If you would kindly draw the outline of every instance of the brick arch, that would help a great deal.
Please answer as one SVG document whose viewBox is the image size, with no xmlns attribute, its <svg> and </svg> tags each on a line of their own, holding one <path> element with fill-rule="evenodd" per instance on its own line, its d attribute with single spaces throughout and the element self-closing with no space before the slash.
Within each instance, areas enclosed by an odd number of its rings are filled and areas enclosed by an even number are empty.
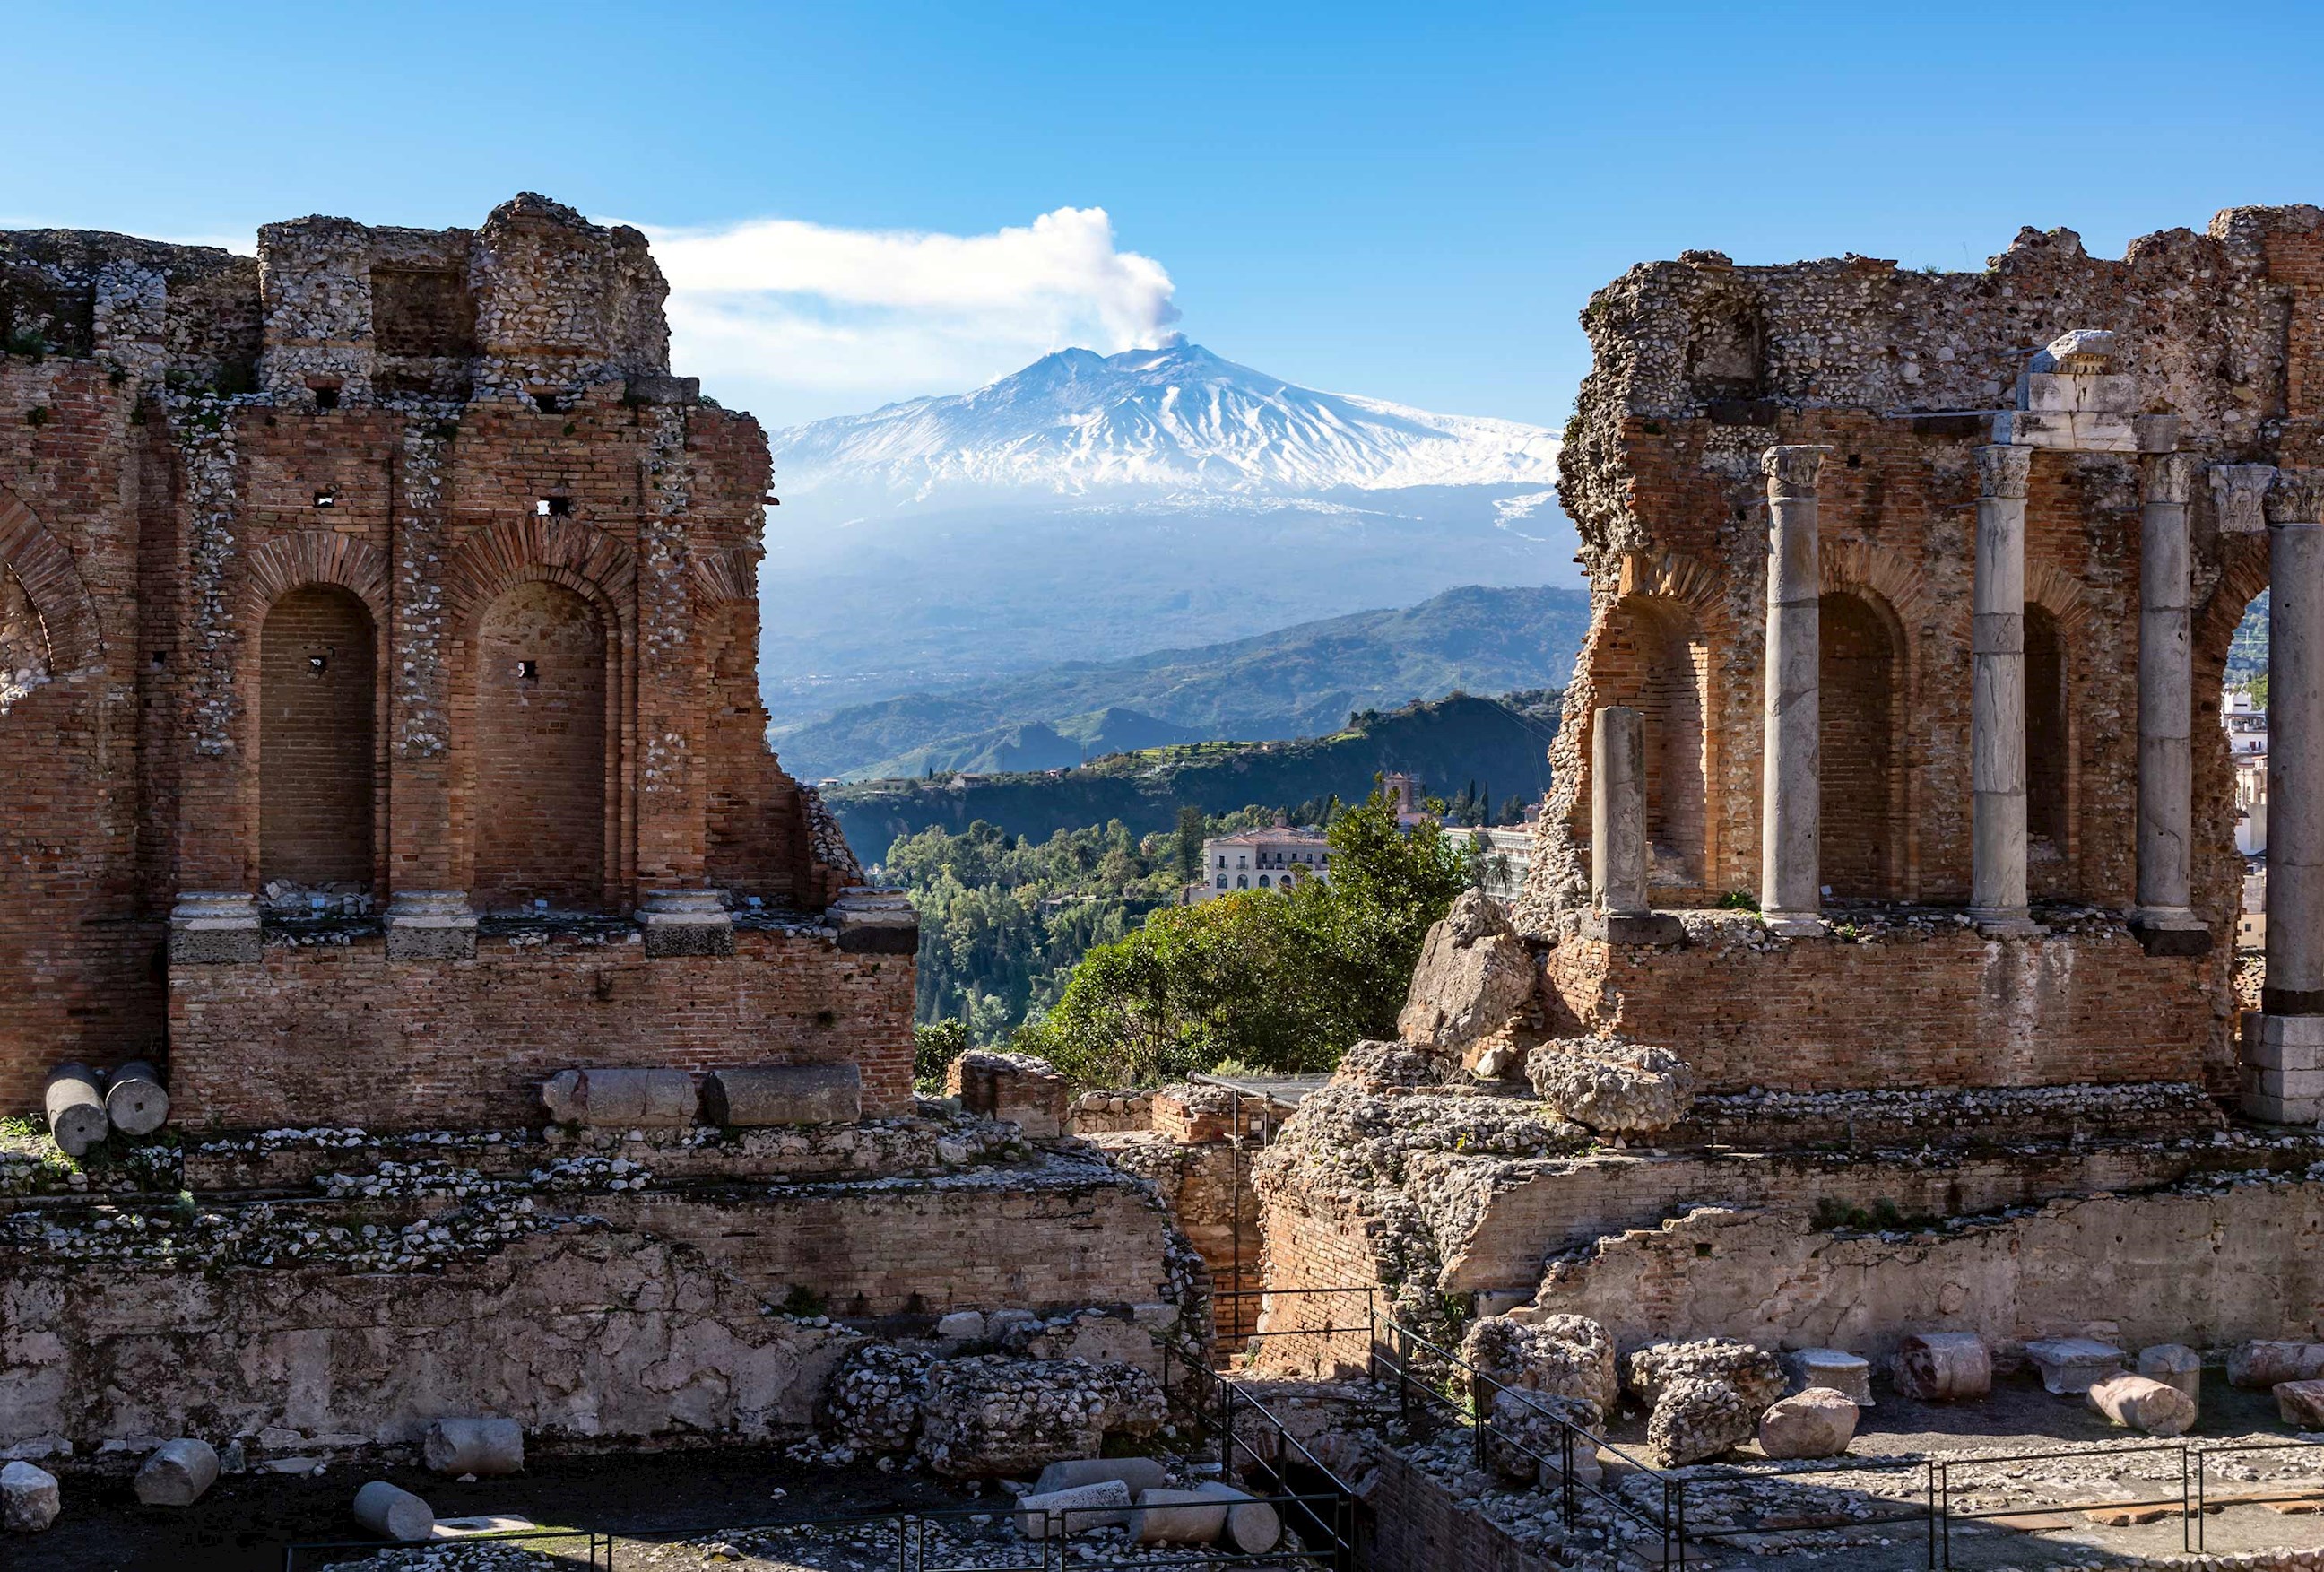
<svg viewBox="0 0 2324 1572">
<path fill-rule="evenodd" d="M 1858 538 L 1825 539 L 1820 545 L 1820 592 L 1823 594 L 1871 592 L 1875 606 L 1895 621 L 1903 636 L 1908 656 L 1914 653 L 1914 635 L 1934 619 L 1936 612 L 1934 595 L 1924 573 L 1917 565 L 1887 548 Z"/>
<path fill-rule="evenodd" d="M 40 619 L 51 675 L 64 677 L 100 664 L 105 650 L 96 606 L 78 571 L 69 549 L 18 499 L 0 490 L 0 565 L 16 577 Z"/>
<path fill-rule="evenodd" d="M 1729 598 L 1730 575 L 1686 554 L 1674 551 L 1651 559 L 1640 552 L 1625 559 L 1620 596 L 1646 596 L 1678 603 L 1690 610 L 1705 628 L 1728 626 L 1731 621 Z"/>
<path fill-rule="evenodd" d="M 2054 617 L 2060 634 L 2070 637 L 2080 633 L 2095 614 L 2096 606 L 2075 577 L 2049 560 L 2033 559 L 2026 563 L 2025 596 L 2028 606 L 2040 606 Z"/>
<path fill-rule="evenodd" d="M 533 515 L 515 522 L 498 521 L 475 534 L 459 549 L 445 576 L 445 602 L 456 628 L 467 629 L 503 592 L 521 583 L 541 578 L 571 588 L 611 614 L 616 624 L 626 629 L 632 622 L 636 597 L 634 553 L 627 544 L 605 532 L 562 517 Z"/>
<path fill-rule="evenodd" d="M 696 553 L 691 559 L 691 576 L 697 589 L 709 604 L 754 599 L 757 593 L 757 564 L 762 553 L 755 549 L 737 548 L 724 550 Z"/>
<path fill-rule="evenodd" d="M 390 575 L 385 555 L 361 539 L 327 531 L 306 531 L 272 540 L 249 554 L 244 592 L 254 622 L 284 595 L 306 586 L 325 585 L 346 589 L 362 600 L 378 627 L 388 622 Z"/>
</svg>

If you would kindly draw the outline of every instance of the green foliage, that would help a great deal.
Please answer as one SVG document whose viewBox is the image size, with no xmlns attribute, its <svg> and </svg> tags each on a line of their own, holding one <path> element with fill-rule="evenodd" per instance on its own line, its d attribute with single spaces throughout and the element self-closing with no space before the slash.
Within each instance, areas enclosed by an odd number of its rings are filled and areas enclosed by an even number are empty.
<svg viewBox="0 0 2324 1572">
<path fill-rule="evenodd" d="M 916 1087 L 940 1093 L 949 1062 L 973 1044 L 967 1022 L 958 1019 L 946 1019 L 916 1024 L 914 1077 Z"/>
<path fill-rule="evenodd" d="M 1301 805 L 1294 822 L 1320 823 L 1330 798 L 1358 801 L 1382 771 L 1403 771 L 1433 783 L 1476 781 L 1479 806 L 1488 800 L 1502 807 L 1538 800 L 1550 783 L 1547 753 L 1556 727 L 1556 711 L 1536 692 L 1498 699 L 1460 696 L 1377 714 L 1356 729 L 1298 742 L 1191 744 L 1106 755 L 1068 771 L 984 775 L 970 782 L 940 776 L 827 786 L 823 795 L 853 846 L 881 846 L 937 824 L 958 832 L 980 818 L 1008 833 L 1043 840 L 1062 829 L 1120 820 L 1136 836 L 1174 829 L 1179 808 L 1192 805 L 1215 816 L 1256 802 Z"/>
<path fill-rule="evenodd" d="M 1188 855 L 1198 864 L 1204 837 L 1274 821 L 1272 811 L 1252 806 L 1225 816 L 1182 815 L 1177 829 L 1135 838 L 1118 820 L 1099 828 L 1063 829 L 1038 844 L 978 819 L 956 835 L 936 826 L 894 840 L 881 873 L 886 882 L 907 891 L 921 916 L 916 1017 L 922 1022 L 915 1078 L 938 1077 L 951 1057 L 972 1043 L 1005 1043 L 1021 1021 L 1056 1003 L 1074 966 L 1091 947 L 1120 939 L 1150 911 L 1175 902 L 1189 878 L 1180 874 Z"/>
<path fill-rule="evenodd" d="M 1093 948 L 1074 969 L 1056 1007 L 1020 1034 L 1020 1041 L 1078 1079 L 1099 1084 L 1144 1084 L 1187 1074 L 1228 1059 L 1277 1073 L 1327 1070 L 1354 1040 L 1391 1032 L 1425 933 L 1469 881 L 1462 851 L 1433 823 L 1403 833 L 1391 806 L 1377 793 L 1331 826 L 1329 880 L 1302 882 L 1286 891 L 1237 892 L 1197 905 L 1157 911 L 1134 934 Z"/>
<path fill-rule="evenodd" d="M 1755 911 L 1760 911 L 1760 902 L 1755 895 L 1745 890 L 1733 890 L 1721 894 L 1715 903 L 1719 909 Z"/>
</svg>

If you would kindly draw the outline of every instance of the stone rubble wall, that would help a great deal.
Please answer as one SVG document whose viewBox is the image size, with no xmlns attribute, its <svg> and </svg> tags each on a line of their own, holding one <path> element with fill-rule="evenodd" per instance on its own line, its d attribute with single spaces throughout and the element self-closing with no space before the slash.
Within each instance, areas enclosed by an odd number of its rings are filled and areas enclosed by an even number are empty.
<svg viewBox="0 0 2324 1572">
<path fill-rule="evenodd" d="M 2093 1194 L 1997 1215 L 1956 1218 L 1936 1227 L 1868 1233 L 1819 1229 L 1797 1211 L 1701 1207 L 1655 1229 L 1625 1232 L 1551 1263 L 1534 1303 L 1545 1310 L 1598 1318 L 1625 1349 L 1660 1338 L 1725 1336 L 1770 1347 L 1836 1346 L 1881 1360 L 1908 1331 L 1971 1330 L 2006 1352 L 2040 1336 L 2088 1336 L 2131 1347 L 2170 1342 L 2210 1348 L 2260 1337 L 2312 1338 L 2323 1330 L 2324 1165 L 2299 1176 L 2205 1179 L 2147 1195 Z"/>
<path fill-rule="evenodd" d="M 851 1336 L 835 1318 L 925 1326 L 957 1308 L 1057 1314 L 1108 1306 L 1158 1325 L 1204 1311 L 1198 1275 L 1149 1186 L 1084 1158 L 965 1167 L 943 1174 L 671 1189 L 627 1159 L 560 1157 L 523 1179 L 495 1180 L 474 1170 L 381 1168 L 318 1180 L 310 1201 L 207 1201 L 194 1209 L 47 1201 L 0 1222 L 0 1447 L 61 1437 L 84 1448 L 106 1439 L 194 1432 L 221 1439 L 285 1429 L 325 1447 L 411 1441 L 431 1418 L 483 1411 L 516 1417 L 530 1432 L 561 1439 L 770 1436 L 805 1429 L 827 1367 Z"/>
</svg>

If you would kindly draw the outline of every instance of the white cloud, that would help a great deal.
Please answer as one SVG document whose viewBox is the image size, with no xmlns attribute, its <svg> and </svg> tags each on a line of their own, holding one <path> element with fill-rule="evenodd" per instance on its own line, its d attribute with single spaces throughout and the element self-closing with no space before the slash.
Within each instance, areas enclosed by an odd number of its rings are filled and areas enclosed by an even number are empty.
<svg viewBox="0 0 2324 1572">
<path fill-rule="evenodd" d="M 891 399 L 965 389 L 1016 369 L 1047 351 L 1077 344 L 1109 353 L 1155 344 L 1177 317 L 1169 274 L 1155 259 L 1117 248 L 1110 217 L 1102 208 L 1063 208 L 1039 216 L 1029 225 L 977 236 L 844 229 L 788 219 L 758 220 L 714 230 L 647 230 L 672 291 L 669 305 L 675 370 L 704 378 L 706 389 L 757 411 L 770 426 L 865 408 Z"/>
</svg>

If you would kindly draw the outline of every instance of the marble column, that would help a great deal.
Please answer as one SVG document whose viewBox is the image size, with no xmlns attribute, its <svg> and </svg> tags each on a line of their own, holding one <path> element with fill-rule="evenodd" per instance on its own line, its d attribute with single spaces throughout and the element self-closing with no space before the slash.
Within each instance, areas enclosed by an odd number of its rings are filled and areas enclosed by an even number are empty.
<svg viewBox="0 0 2324 1572">
<path fill-rule="evenodd" d="M 2209 948 L 2208 934 L 2190 907 L 2191 693 L 2190 541 L 2187 508 L 2198 465 L 2193 455 L 2158 452 L 2144 460 L 2141 539 L 2141 602 L 2138 680 L 2138 800 L 2135 924 L 2151 952 L 2199 954 Z"/>
<path fill-rule="evenodd" d="M 1591 904 L 1582 919 L 1585 937 L 1622 944 L 1676 944 L 1683 942 L 1683 927 L 1674 914 L 1654 914 L 1650 903 L 1644 717 L 1629 707 L 1605 707 L 1593 711 L 1591 740 Z"/>
<path fill-rule="evenodd" d="M 2266 975 L 2260 1017 L 2246 1016 L 2242 1101 L 2246 1114 L 2270 1122 L 2310 1124 L 2324 1115 L 2324 469 L 2281 471 L 2266 497 L 2270 555 Z"/>
<path fill-rule="evenodd" d="M 1638 710 L 1627 707 L 1607 707 L 1594 711 L 1592 726 L 1591 794 L 1591 892 L 1593 906 L 1609 913 L 1628 915 L 1649 911 L 1643 717 Z"/>
<path fill-rule="evenodd" d="M 1971 779 L 1973 823 L 1971 914 L 1987 932 L 2028 931 L 2026 798 L 2024 631 L 2025 514 L 2032 448 L 1991 444 L 1975 448 L 1979 477 L 1972 600 L 1972 680 Z"/>
<path fill-rule="evenodd" d="M 1760 903 L 1765 922 L 1779 933 L 1820 933 L 1820 665 L 1817 485 L 1824 451 L 1818 446 L 1772 447 L 1762 455 L 1770 514 L 1763 698 L 1763 761 Z"/>
</svg>

